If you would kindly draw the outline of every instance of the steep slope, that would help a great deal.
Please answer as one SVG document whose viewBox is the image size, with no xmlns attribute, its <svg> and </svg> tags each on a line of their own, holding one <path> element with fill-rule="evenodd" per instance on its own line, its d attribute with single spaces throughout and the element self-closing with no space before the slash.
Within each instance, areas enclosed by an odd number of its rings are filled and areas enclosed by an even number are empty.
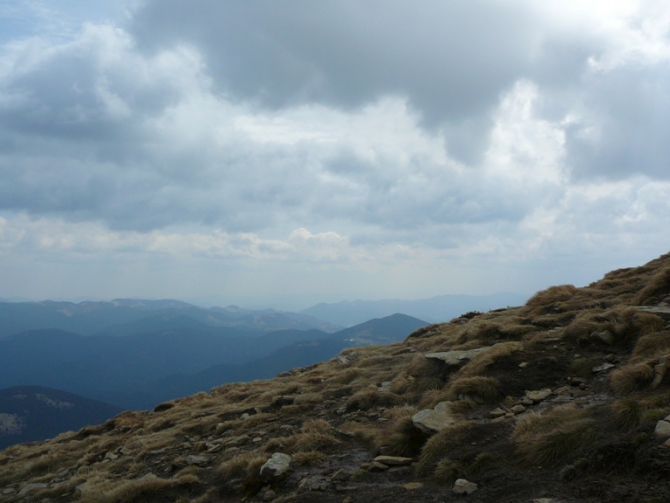
<svg viewBox="0 0 670 503">
<path fill-rule="evenodd" d="M 0 449 L 13 444 L 47 439 L 65 431 L 78 430 L 84 426 L 99 424 L 113 417 L 123 410 L 118 407 L 52 388 L 33 386 L 18 386 L 0 390 Z"/>
<path fill-rule="evenodd" d="M 670 253 L 642 267 L 615 271 L 583 289 L 564 284 L 538 293 L 523 306 L 482 313 L 469 313 L 447 323 L 422 328 L 398 344 L 352 348 L 327 362 L 293 370 L 270 380 L 230 385 L 157 406 L 154 412 L 126 412 L 100 426 L 86 428 L 43 443 L 13 446 L 0 453 L 0 501 L 158 502 L 281 501 L 308 502 L 379 501 L 404 502 L 465 501 L 453 489 L 474 490 L 466 500 L 486 502 L 615 502 L 648 503 L 670 500 L 670 378 L 663 373 L 670 355 Z M 290 460 L 286 472 L 280 462 Z"/>
</svg>

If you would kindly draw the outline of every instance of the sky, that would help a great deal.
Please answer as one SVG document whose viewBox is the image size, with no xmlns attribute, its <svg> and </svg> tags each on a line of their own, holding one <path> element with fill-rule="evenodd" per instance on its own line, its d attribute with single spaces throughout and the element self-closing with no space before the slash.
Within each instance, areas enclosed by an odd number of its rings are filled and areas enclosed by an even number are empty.
<svg viewBox="0 0 670 503">
<path fill-rule="evenodd" d="M 445 294 L 531 293 L 555 284 L 586 285 L 613 269 L 642 264 L 670 250 L 670 5 L 667 1 L 591 0 L 410 0 L 322 0 L 318 2 L 245 0 L 3 0 L 0 4 L 0 297 L 48 299 L 176 298 L 206 304 L 268 305 L 295 310 L 323 301 L 395 298 L 416 299 Z"/>
</svg>

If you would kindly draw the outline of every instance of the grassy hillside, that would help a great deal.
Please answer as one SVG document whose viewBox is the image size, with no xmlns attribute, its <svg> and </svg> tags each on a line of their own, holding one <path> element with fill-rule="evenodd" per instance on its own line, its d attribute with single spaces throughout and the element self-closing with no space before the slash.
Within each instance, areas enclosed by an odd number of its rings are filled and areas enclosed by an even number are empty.
<svg viewBox="0 0 670 503">
<path fill-rule="evenodd" d="M 670 500 L 670 377 L 663 375 L 670 352 L 670 253 L 642 267 L 614 271 L 587 287 L 557 286 L 537 293 L 523 306 L 482 313 L 472 312 L 446 323 L 424 327 L 397 344 L 351 348 L 332 360 L 286 372 L 271 380 L 229 385 L 158 406 L 153 412 L 126 412 L 102 425 L 62 435 L 47 442 L 9 447 L 0 454 L 0 502 L 18 501 L 147 502 L 291 501 L 296 502 L 433 501 L 465 501 L 454 489 L 472 491 L 466 501 L 522 502 L 621 502 L 650 503 Z M 287 471 L 266 461 L 288 460 L 279 453 L 291 456 Z"/>
</svg>

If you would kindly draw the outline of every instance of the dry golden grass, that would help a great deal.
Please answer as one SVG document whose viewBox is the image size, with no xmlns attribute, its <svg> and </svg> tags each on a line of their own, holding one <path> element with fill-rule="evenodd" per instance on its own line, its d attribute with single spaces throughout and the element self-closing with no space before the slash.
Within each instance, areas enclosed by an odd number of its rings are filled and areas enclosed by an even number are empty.
<svg viewBox="0 0 670 503">
<path fill-rule="evenodd" d="M 653 362 L 641 362 L 624 366 L 612 372 L 610 379 L 610 384 L 615 393 L 620 396 L 629 394 L 642 389 L 649 388 L 654 378 L 654 373 Z"/>
<path fill-rule="evenodd" d="M 269 459 L 270 455 L 266 453 L 262 453 L 257 451 L 251 451 L 234 457 L 230 460 L 224 462 L 218 467 L 217 472 L 225 482 L 238 479 L 246 479 L 259 476 L 260 471 L 260 467 Z"/>
<path fill-rule="evenodd" d="M 385 428 L 378 432 L 377 436 L 374 440 L 377 451 L 392 455 L 414 457 L 418 455 L 428 436 L 414 426 L 411 419 L 418 411 L 417 407 L 406 406 L 393 408 L 389 412 L 389 423 Z"/>
<path fill-rule="evenodd" d="M 642 288 L 634 298 L 633 302 L 638 305 L 648 305 L 660 302 L 665 296 L 670 295 L 670 267 L 667 267 L 660 270 L 653 275 L 644 288 Z"/>
<path fill-rule="evenodd" d="M 199 483 L 198 477 L 190 476 L 186 476 L 175 479 L 147 478 L 132 480 L 110 481 L 94 477 L 88 480 L 86 484 L 81 490 L 81 503 L 116 503 L 136 501 L 140 498 L 144 502 L 156 502 L 175 501 L 180 496 L 179 491 Z"/>
<path fill-rule="evenodd" d="M 642 336 L 637 342 L 632 355 L 634 359 L 643 359 L 659 357 L 664 355 L 670 353 L 670 331 L 663 331 Z"/>
<path fill-rule="evenodd" d="M 547 314 L 556 308 L 556 304 L 570 300 L 578 293 L 578 289 L 572 285 L 560 285 L 551 287 L 545 290 L 538 292 L 529 299 L 526 304 L 530 315 Z"/>
<path fill-rule="evenodd" d="M 298 452 L 293 455 L 292 462 L 299 466 L 308 467 L 312 467 L 317 466 L 323 463 L 328 457 L 323 453 L 318 451 L 304 451 L 302 452 Z"/>
<path fill-rule="evenodd" d="M 481 375 L 489 367 L 493 365 L 499 360 L 510 356 L 523 349 L 521 342 L 505 342 L 493 345 L 489 350 L 476 356 L 469 361 L 464 367 L 460 369 L 456 375 L 463 378 Z"/>
<path fill-rule="evenodd" d="M 462 395 L 468 396 L 480 400 L 485 403 L 489 403 L 494 402 L 502 397 L 502 385 L 497 379 L 487 377 L 478 376 L 474 377 L 465 377 L 457 378 L 447 384 L 445 388 L 445 395 L 447 400 L 456 400 Z"/>
<path fill-rule="evenodd" d="M 368 410 L 374 407 L 385 407 L 397 405 L 400 401 L 400 397 L 394 393 L 390 392 L 380 392 L 375 388 L 367 388 L 356 393 L 349 398 L 346 403 L 347 410 Z"/>
<path fill-rule="evenodd" d="M 542 465 L 554 465 L 558 463 L 577 456 L 581 449 L 585 446 L 595 437 L 596 429 L 595 421 L 590 417 L 588 409 L 580 409 L 570 404 L 556 407 L 542 414 L 532 413 L 519 418 L 511 439 L 516 443 L 517 449 L 520 454 L 527 462 Z"/>
<path fill-rule="evenodd" d="M 445 428 L 430 438 L 422 448 L 419 460 L 416 469 L 417 475 L 427 475 L 434 467 L 439 460 L 449 456 L 452 451 L 456 449 L 462 441 L 462 437 L 472 428 L 472 423 L 465 421 Z"/>
</svg>

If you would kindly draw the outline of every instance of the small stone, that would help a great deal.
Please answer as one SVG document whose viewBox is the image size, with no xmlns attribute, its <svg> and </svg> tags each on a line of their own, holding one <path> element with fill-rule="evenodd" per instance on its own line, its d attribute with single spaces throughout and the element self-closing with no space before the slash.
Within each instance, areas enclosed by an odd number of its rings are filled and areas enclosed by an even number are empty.
<svg viewBox="0 0 670 503">
<path fill-rule="evenodd" d="M 409 482 L 411 483 L 404 484 L 402 487 L 409 491 L 420 489 L 424 486 L 424 484 L 420 482 Z"/>
<path fill-rule="evenodd" d="M 670 422 L 663 420 L 661 420 L 657 422 L 655 429 L 655 435 L 658 437 L 670 437 Z"/>
<path fill-rule="evenodd" d="M 262 499 L 266 502 L 273 501 L 277 496 L 276 492 L 271 489 L 267 491 L 264 494 Z"/>
<path fill-rule="evenodd" d="M 615 367 L 615 365 L 610 363 L 603 363 L 603 364 L 599 366 L 593 367 L 592 372 L 597 373 L 604 372 L 611 369 Z"/>
<path fill-rule="evenodd" d="M 549 388 L 545 389 L 532 391 L 526 391 L 525 398 L 529 399 L 534 403 L 540 402 L 546 399 L 553 393 Z"/>
<path fill-rule="evenodd" d="M 210 459 L 208 456 L 202 455 L 190 455 L 186 457 L 186 463 L 189 465 L 203 465 L 208 463 Z"/>
<path fill-rule="evenodd" d="M 245 434 L 239 436 L 233 437 L 229 439 L 225 442 L 225 446 L 230 447 L 235 447 L 240 446 L 246 444 L 249 440 L 249 436 Z"/>
<path fill-rule="evenodd" d="M 353 501 L 351 497 L 347 497 L 342 500 L 342 503 L 353 503 Z"/>
<path fill-rule="evenodd" d="M 523 397 L 517 402 L 520 404 L 526 406 L 531 406 L 534 404 L 533 400 L 525 397 Z"/>
<path fill-rule="evenodd" d="M 602 331 L 597 331 L 593 332 L 590 336 L 591 339 L 595 339 L 600 341 L 606 344 L 610 345 L 614 343 L 614 337 L 612 333 L 607 330 Z"/>
<path fill-rule="evenodd" d="M 408 466 L 414 462 L 414 458 L 393 456 L 381 455 L 383 456 L 378 456 L 374 458 L 374 462 L 382 463 L 382 464 L 390 466 Z"/>
<path fill-rule="evenodd" d="M 507 413 L 505 411 L 500 408 L 493 409 L 495 410 L 490 411 L 489 415 L 494 418 L 501 417 L 499 416 L 503 416 Z"/>
<path fill-rule="evenodd" d="M 519 404 L 512 407 L 511 410 L 514 414 L 519 414 L 525 412 L 526 408 L 522 405 Z"/>
<path fill-rule="evenodd" d="M 246 420 L 250 418 L 251 417 L 249 413 L 243 413 L 240 417 L 241 420 Z"/>
<path fill-rule="evenodd" d="M 491 420 L 491 423 L 497 423 L 504 422 L 506 419 L 507 418 L 503 415 Z"/>
<path fill-rule="evenodd" d="M 470 482 L 465 479 L 457 479 L 454 485 L 453 490 L 454 494 L 464 495 L 468 495 L 476 491 L 478 488 L 477 484 Z"/>
<path fill-rule="evenodd" d="M 351 476 L 350 473 L 343 469 L 339 469 L 331 476 L 331 480 L 336 481 L 345 481 L 349 480 Z"/>
<path fill-rule="evenodd" d="M 519 364 L 518 367 L 524 369 L 522 368 L 527 368 L 529 364 L 528 362 L 523 362 Z"/>
</svg>

